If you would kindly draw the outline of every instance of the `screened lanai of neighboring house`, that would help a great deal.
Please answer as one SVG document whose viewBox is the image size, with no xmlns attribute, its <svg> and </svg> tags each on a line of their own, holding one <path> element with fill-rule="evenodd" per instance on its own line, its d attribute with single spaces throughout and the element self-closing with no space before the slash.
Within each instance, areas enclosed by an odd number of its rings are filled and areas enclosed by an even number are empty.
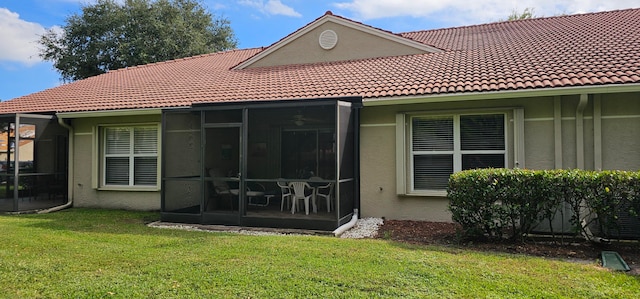
<svg viewBox="0 0 640 299">
<path fill-rule="evenodd" d="M 67 192 L 68 130 L 59 125 L 55 116 L 49 115 L 19 114 L 11 114 L 9 115 L 0 115 L 0 212 L 18 212 L 45 209 L 65 204 L 68 199 Z"/>
<path fill-rule="evenodd" d="M 358 203 L 358 113 L 361 103 L 360 98 L 295 101 L 283 101 L 201 105 L 185 109 L 171 109 L 163 111 L 162 166 L 162 220 L 177 222 L 331 230 L 349 221 Z"/>
</svg>

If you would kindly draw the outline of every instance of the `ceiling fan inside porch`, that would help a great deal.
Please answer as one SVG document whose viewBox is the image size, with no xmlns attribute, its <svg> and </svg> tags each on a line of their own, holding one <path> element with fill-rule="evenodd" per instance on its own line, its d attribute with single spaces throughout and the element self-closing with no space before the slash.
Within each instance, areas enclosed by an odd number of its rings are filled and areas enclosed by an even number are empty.
<svg viewBox="0 0 640 299">
<path fill-rule="evenodd" d="M 305 124 L 305 123 L 314 122 L 321 122 L 321 120 L 317 119 L 310 118 L 303 116 L 305 115 L 301 113 L 303 112 L 297 112 L 297 113 L 293 115 L 291 121 L 297 126 L 301 126 Z"/>
</svg>

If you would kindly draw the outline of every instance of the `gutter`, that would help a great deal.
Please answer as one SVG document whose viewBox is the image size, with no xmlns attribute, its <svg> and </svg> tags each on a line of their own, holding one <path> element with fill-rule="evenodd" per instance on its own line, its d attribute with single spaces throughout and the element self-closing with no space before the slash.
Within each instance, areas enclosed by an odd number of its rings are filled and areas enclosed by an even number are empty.
<svg viewBox="0 0 640 299">
<path fill-rule="evenodd" d="M 74 139 L 74 132 L 73 128 L 65 122 L 63 118 L 58 117 L 57 119 L 59 125 L 67 129 L 69 133 L 68 148 L 68 167 L 67 180 L 68 182 L 67 203 L 62 205 L 42 210 L 37 211 L 38 214 L 48 213 L 57 211 L 72 207 L 73 203 L 73 177 L 74 161 L 73 157 Z"/>
<path fill-rule="evenodd" d="M 591 86 L 567 87 L 562 87 L 535 89 L 509 90 L 477 92 L 447 93 L 431 95 L 399 96 L 388 96 L 376 98 L 363 98 L 362 102 L 365 107 L 372 106 L 383 106 L 388 105 L 411 104 L 449 102 L 479 100 L 491 100 L 513 98 L 540 97 L 583 94 L 596 94 L 615 93 L 640 92 L 640 84 L 635 83 L 633 84 L 614 84 Z"/>
<path fill-rule="evenodd" d="M 150 115 L 160 115 L 162 111 L 162 108 L 147 108 L 143 109 L 123 109 L 107 110 L 87 111 L 65 112 L 60 112 L 55 114 L 59 118 L 78 118 L 101 117 L 131 116 Z M 171 106 L 166 108 L 172 108 Z"/>
</svg>

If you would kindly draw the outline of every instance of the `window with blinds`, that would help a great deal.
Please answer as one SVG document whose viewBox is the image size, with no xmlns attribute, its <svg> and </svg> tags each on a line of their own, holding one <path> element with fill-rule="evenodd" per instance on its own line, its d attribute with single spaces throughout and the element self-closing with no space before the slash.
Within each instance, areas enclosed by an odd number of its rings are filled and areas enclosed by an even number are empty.
<svg viewBox="0 0 640 299">
<path fill-rule="evenodd" d="M 158 130 L 157 126 L 137 126 L 135 127 L 105 127 L 103 130 L 103 143 L 104 149 L 103 170 L 104 185 L 129 186 L 157 186 L 158 148 Z"/>
<path fill-rule="evenodd" d="M 505 167 L 506 152 L 505 137 L 505 114 L 476 114 L 472 115 L 418 116 L 411 117 L 411 142 L 412 190 L 445 190 L 447 186 L 449 177 L 453 173 L 462 170 L 480 168 L 500 168 Z"/>
</svg>

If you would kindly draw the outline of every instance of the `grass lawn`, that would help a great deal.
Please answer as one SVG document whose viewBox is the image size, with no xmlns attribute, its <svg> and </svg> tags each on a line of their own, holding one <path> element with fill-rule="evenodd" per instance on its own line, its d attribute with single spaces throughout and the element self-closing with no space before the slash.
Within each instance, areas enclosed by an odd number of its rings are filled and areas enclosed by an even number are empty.
<svg viewBox="0 0 640 299">
<path fill-rule="evenodd" d="M 145 223 L 159 218 L 157 213 L 80 209 L 73 209 L 49 214 L 0 216 L 0 298 L 310 298 L 399 298 L 640 298 L 640 278 L 603 269 L 594 264 L 581 264 L 531 257 L 457 250 L 440 247 L 413 246 L 384 240 L 353 240 L 322 236 L 250 236 L 227 233 L 193 232 L 146 227 Z"/>
</svg>

